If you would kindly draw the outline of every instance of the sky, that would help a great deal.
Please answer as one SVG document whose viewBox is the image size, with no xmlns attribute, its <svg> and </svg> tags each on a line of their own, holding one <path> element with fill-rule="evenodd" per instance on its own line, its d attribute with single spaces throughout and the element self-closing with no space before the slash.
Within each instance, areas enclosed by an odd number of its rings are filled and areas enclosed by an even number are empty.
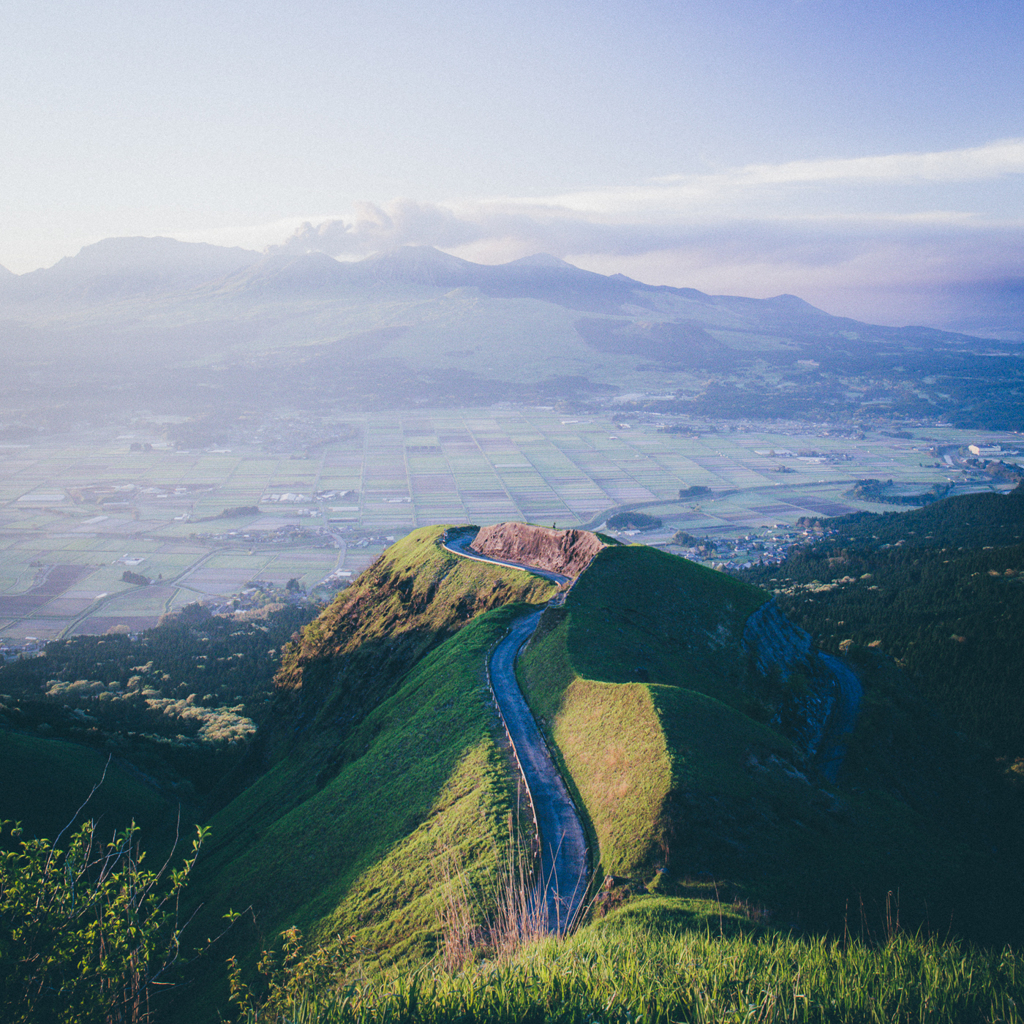
<svg viewBox="0 0 1024 1024">
<path fill-rule="evenodd" d="M 975 284 L 1024 276 L 1024 5 L 1018 0 L 693 0 L 519 0 L 514 4 L 475 0 L 320 0 L 138 3 L 4 0 L 0 15 L 0 264 L 17 274 L 48 266 L 103 237 L 156 235 L 278 252 L 318 250 L 349 260 L 397 244 L 430 244 L 471 260 L 495 263 L 545 251 L 588 269 L 707 291 L 763 297 L 792 292 L 831 312 L 883 323 L 936 322 L 949 296 Z"/>
</svg>

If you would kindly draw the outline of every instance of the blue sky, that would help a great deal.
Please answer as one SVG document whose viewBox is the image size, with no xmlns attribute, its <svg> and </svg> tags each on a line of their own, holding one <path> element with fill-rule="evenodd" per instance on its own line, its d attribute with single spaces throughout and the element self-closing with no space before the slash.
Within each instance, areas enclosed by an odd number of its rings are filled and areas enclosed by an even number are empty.
<svg viewBox="0 0 1024 1024">
<path fill-rule="evenodd" d="M 586 268 L 712 291 L 764 296 L 792 291 L 829 310 L 879 322 L 910 320 L 952 284 L 1024 274 L 1024 4 L 993 0 L 967 5 L 931 0 L 743 0 L 497 3 L 462 0 L 192 3 L 6 1 L 0 13 L 0 264 L 19 273 L 50 264 L 105 236 L 155 234 L 256 248 L 321 249 L 349 259 L 394 243 L 434 244 L 468 258 L 491 263 L 545 250 Z"/>
</svg>

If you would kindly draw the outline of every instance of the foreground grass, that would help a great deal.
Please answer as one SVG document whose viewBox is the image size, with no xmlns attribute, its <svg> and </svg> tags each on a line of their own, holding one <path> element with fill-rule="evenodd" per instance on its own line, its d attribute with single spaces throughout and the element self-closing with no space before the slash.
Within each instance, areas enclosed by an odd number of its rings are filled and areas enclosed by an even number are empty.
<svg viewBox="0 0 1024 1024">
<path fill-rule="evenodd" d="M 372 1021 L 411 1024 L 554 1022 L 589 1024 L 596 1021 L 711 1024 L 731 1022 L 930 1022 L 1017 1022 L 1024 997 L 1024 961 L 1010 949 L 995 951 L 899 935 L 883 945 L 770 935 L 650 932 L 641 916 L 614 915 L 563 943 L 551 940 L 532 946 L 507 963 L 479 963 L 454 976 L 433 968 L 352 985 L 335 992 L 300 992 L 278 1021 L 293 1024 L 353 1024 Z M 250 1015 L 247 1024 L 269 1019 Z"/>
</svg>

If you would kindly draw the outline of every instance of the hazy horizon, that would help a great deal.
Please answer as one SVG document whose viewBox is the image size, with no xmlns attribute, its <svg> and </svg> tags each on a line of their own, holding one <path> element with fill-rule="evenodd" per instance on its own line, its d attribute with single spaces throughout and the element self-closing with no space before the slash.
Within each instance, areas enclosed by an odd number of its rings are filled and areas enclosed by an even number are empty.
<svg viewBox="0 0 1024 1024">
<path fill-rule="evenodd" d="M 0 104 L 13 144 L 0 155 L 0 265 L 19 274 L 50 265 L 105 237 L 160 236 L 268 251 L 318 251 L 349 259 L 400 244 L 430 245 L 475 262 L 498 263 L 545 251 L 585 269 L 709 292 L 764 297 L 791 292 L 830 312 L 876 323 L 934 323 L 956 315 L 957 295 L 1022 276 L 1024 133 L 1019 96 L 1024 10 L 1005 0 L 965 7 L 930 3 L 843 5 L 834 0 L 736 0 L 715 5 L 651 3 L 630 10 L 608 3 L 525 4 L 501 12 L 466 3 L 307 5 L 291 11 L 265 4 L 127 11 L 107 0 L 86 10 L 61 2 L 33 6 L 18 0 L 7 11 Z"/>
</svg>

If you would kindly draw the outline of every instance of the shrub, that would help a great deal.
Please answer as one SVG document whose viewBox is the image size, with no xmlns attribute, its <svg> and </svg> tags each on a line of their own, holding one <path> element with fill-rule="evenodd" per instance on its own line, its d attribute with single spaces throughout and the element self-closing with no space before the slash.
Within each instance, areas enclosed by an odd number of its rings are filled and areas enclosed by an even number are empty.
<svg viewBox="0 0 1024 1024">
<path fill-rule="evenodd" d="M 169 870 L 170 859 L 157 871 L 146 870 L 135 823 L 103 845 L 97 840 L 95 823 L 89 821 L 71 836 L 64 851 L 46 839 L 21 839 L 21 828 L 5 820 L 0 827 L 0 903 L 0 1005 L 7 1007 L 7 1024 L 110 1024 L 151 1020 L 151 997 L 156 987 L 172 983 L 176 969 L 183 965 L 177 906 L 207 831 L 199 827 L 190 853 L 178 870 Z"/>
</svg>

